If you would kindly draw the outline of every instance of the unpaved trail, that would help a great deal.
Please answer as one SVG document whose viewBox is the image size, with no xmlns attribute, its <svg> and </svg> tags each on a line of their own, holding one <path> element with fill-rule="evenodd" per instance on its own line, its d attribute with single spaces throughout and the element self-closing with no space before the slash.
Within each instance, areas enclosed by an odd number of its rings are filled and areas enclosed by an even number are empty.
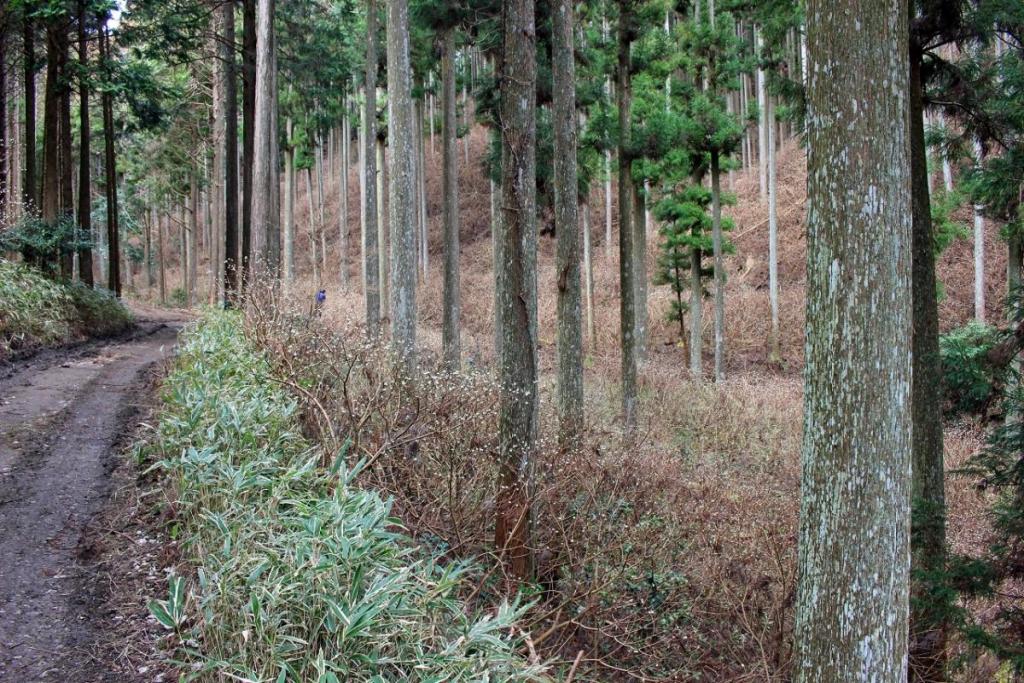
<svg viewBox="0 0 1024 683">
<path fill-rule="evenodd" d="M 119 680 L 95 654 L 103 626 L 97 609 L 102 593 L 117 588 L 98 585 L 97 576 L 78 543 L 110 493 L 110 474 L 118 462 L 118 451 L 136 428 L 137 407 L 149 386 L 149 371 L 171 353 L 180 324 L 142 323 L 132 339 L 103 343 L 91 343 L 67 352 L 51 351 L 0 372 L 0 683 L 30 683 L 36 681 L 86 682 Z"/>
</svg>

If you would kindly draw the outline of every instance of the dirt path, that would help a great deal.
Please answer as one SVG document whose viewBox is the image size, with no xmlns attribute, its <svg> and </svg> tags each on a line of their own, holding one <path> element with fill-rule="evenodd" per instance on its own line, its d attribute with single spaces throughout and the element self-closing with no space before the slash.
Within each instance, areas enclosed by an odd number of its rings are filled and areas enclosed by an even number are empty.
<svg viewBox="0 0 1024 683">
<path fill-rule="evenodd" d="M 110 493 L 110 474 L 118 462 L 118 450 L 135 428 L 137 407 L 148 388 L 148 372 L 171 352 L 180 324 L 143 322 L 132 339 L 103 343 L 91 343 L 67 352 L 46 352 L 0 374 L 0 683 L 47 681 L 89 682 L 119 680 L 94 655 L 98 632 L 100 594 L 111 587 L 103 587 L 78 546 L 85 530 Z"/>
</svg>

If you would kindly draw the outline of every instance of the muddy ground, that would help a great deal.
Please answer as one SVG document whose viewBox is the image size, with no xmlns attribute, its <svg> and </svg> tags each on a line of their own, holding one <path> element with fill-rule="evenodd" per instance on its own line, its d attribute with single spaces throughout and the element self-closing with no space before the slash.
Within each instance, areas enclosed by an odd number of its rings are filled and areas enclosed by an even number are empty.
<svg viewBox="0 0 1024 683">
<path fill-rule="evenodd" d="M 149 522 L 138 473 L 125 452 L 152 406 L 155 383 L 173 349 L 181 322 L 144 320 L 129 337 L 46 352 L 0 369 L 0 683 L 124 681 L 151 681 L 164 679 L 152 650 L 156 628 L 145 612 L 145 594 L 159 595 L 166 550 Z"/>
</svg>

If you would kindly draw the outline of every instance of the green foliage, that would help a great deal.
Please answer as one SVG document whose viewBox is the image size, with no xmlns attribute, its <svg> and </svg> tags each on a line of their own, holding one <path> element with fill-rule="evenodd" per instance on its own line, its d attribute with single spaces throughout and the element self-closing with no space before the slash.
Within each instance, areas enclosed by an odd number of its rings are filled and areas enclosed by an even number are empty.
<svg viewBox="0 0 1024 683">
<path fill-rule="evenodd" d="M 940 340 L 940 351 L 943 369 L 947 412 L 952 414 L 981 412 L 991 404 L 996 389 L 1005 378 L 1005 372 L 995 368 L 987 361 L 988 352 L 1002 339 L 997 328 L 973 321 L 942 336 Z"/>
<path fill-rule="evenodd" d="M 165 408 L 151 446 L 141 446 L 140 454 L 161 457 L 155 466 L 170 476 L 184 552 L 195 567 L 195 576 L 173 579 L 170 598 L 150 604 L 155 618 L 172 632 L 185 671 L 183 680 L 222 678 L 258 681 L 515 681 L 542 680 L 544 671 L 518 658 L 515 622 L 522 608 L 504 603 L 492 613 L 474 616 L 457 597 L 471 566 L 426 556 L 403 535 L 387 501 L 352 484 L 363 464 L 347 462 L 347 448 L 336 456 L 331 470 L 319 467 L 320 456 L 300 435 L 296 400 L 270 378 L 269 363 L 248 345 L 237 314 L 220 312 L 211 315 L 186 335 L 177 365 L 165 384 Z"/>
<path fill-rule="evenodd" d="M 66 216 L 56 221 L 46 221 L 34 214 L 25 214 L 12 226 L 0 232 L 0 252 L 16 252 L 21 254 L 24 260 L 53 273 L 59 265 L 61 257 L 92 245 L 90 238 L 80 232 L 72 217 Z"/>
<path fill-rule="evenodd" d="M 132 323 L 131 314 L 122 304 L 105 292 L 89 289 L 79 284 L 67 285 L 56 282 L 35 269 L 22 264 L 0 259 L 0 360 L 4 360 L 14 351 L 26 350 L 44 346 L 63 344 L 87 336 L 108 336 L 124 332 Z"/>
</svg>

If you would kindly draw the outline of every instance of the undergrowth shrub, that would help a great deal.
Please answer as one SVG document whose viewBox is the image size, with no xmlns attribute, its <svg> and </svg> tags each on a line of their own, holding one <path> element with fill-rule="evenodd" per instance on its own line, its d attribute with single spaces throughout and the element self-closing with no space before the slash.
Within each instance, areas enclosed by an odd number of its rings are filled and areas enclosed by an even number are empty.
<svg viewBox="0 0 1024 683">
<path fill-rule="evenodd" d="M 543 679 L 542 667 L 517 655 L 523 639 L 516 623 L 524 610 L 504 602 L 483 612 L 469 611 L 459 597 L 474 566 L 425 552 L 411 543 L 392 514 L 391 504 L 372 491 L 356 488 L 354 480 L 369 463 L 354 461 L 360 450 L 341 444 L 327 460 L 299 433 L 297 402 L 271 372 L 269 364 L 241 335 L 241 319 L 234 313 L 214 313 L 186 335 L 176 366 L 165 384 L 165 407 L 151 443 L 139 455 L 154 458 L 173 484 L 176 525 L 186 559 L 196 568 L 186 581 L 175 577 L 169 599 L 152 604 L 153 615 L 171 631 L 187 680 L 306 681 L 519 681 Z"/>
<path fill-rule="evenodd" d="M 535 581 L 521 589 L 536 602 L 521 620 L 537 653 L 567 671 L 577 659 L 576 680 L 699 680 L 711 668 L 726 680 L 735 675 L 769 678 L 787 669 L 794 564 L 774 523 L 790 524 L 770 515 L 755 539 L 770 544 L 769 552 L 757 552 L 740 533 L 708 534 L 702 528 L 729 523 L 723 513 L 741 504 L 732 490 L 728 507 L 715 498 L 723 493 L 685 457 L 653 447 L 643 439 L 627 447 L 616 430 L 592 423 L 579 450 L 559 451 L 550 419 L 543 419 L 534 472 L 532 538 L 537 567 Z M 366 342 L 365 329 L 286 311 L 304 309 L 274 296 L 247 307 L 246 333 L 267 355 L 272 380 L 298 399 L 303 427 L 310 441 L 320 445 L 319 462 L 329 468 L 333 452 L 350 438 L 354 455 L 366 463 L 357 480 L 394 498 L 396 514 L 416 540 L 453 560 L 477 557 L 487 570 L 463 596 L 472 605 L 489 605 L 501 599 L 508 591 L 501 560 L 493 551 L 498 445 L 498 385 L 488 373 L 471 370 L 453 373 L 441 369 L 441 363 L 424 354 L 413 378 L 400 376 L 385 347 Z M 744 553 L 757 561 L 749 567 L 735 557 Z M 696 416 L 679 420 L 697 431 Z M 731 415 L 735 408 L 715 408 L 720 417 Z M 704 414 L 710 414 L 712 398 L 706 398 Z M 759 439 L 774 438 L 767 429 Z"/>
<path fill-rule="evenodd" d="M 43 346 L 56 345 L 91 336 L 103 337 L 121 333 L 132 325 L 132 317 L 128 309 L 106 292 L 91 290 L 79 284 L 63 284 L 45 276 L 39 271 L 24 264 L 0 259 L 0 361 L 14 352 Z"/>
<path fill-rule="evenodd" d="M 981 412 L 992 402 L 998 387 L 1004 379 L 1005 369 L 995 368 L 988 362 L 988 354 L 1001 339 L 1000 332 L 994 327 L 972 320 L 964 326 L 951 331 L 940 338 L 940 348 L 946 396 L 946 412 L 952 414 Z"/>
</svg>

